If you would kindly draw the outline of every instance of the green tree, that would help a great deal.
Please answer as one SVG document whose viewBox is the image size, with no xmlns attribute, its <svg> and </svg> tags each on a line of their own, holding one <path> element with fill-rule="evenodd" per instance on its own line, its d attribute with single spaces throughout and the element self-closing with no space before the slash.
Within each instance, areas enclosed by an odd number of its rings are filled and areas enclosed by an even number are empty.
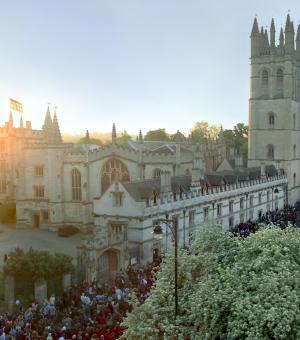
<svg viewBox="0 0 300 340">
<path fill-rule="evenodd" d="M 96 145 L 103 146 L 104 144 L 101 140 L 96 138 L 91 138 L 91 136 L 87 142 L 86 136 L 81 138 L 80 139 L 78 142 L 79 145 L 86 144 L 92 144 Z"/>
<path fill-rule="evenodd" d="M 117 138 L 117 142 L 119 143 L 123 143 L 126 142 L 130 140 L 132 140 L 132 136 L 130 134 L 129 135 L 125 129 Z"/>
<path fill-rule="evenodd" d="M 205 121 L 198 121 L 200 122 L 196 122 L 190 132 L 190 138 L 195 142 L 207 142 L 216 139 L 221 131 L 221 126 L 215 125 L 209 125 L 209 123 Z"/>
<path fill-rule="evenodd" d="M 161 129 L 151 130 L 147 132 L 145 136 L 144 135 L 144 140 L 147 141 L 168 141 L 169 139 L 169 137 L 164 128 Z"/>
<path fill-rule="evenodd" d="M 173 134 L 172 133 L 169 137 L 170 141 L 177 142 L 185 142 L 186 140 L 186 139 L 185 135 L 178 130 L 177 131 L 177 132 Z"/>
<path fill-rule="evenodd" d="M 35 250 L 31 248 L 26 252 L 20 248 L 16 248 L 15 250 L 9 253 L 8 258 L 4 265 L 4 274 L 14 276 L 19 279 L 23 278 L 36 280 L 42 278 L 47 279 L 56 276 L 63 275 L 69 273 L 72 269 L 72 257 L 66 254 L 56 253 L 53 255 L 46 251 Z"/>
<path fill-rule="evenodd" d="M 247 238 L 236 237 L 223 233 L 219 227 L 205 228 L 196 235 L 189 252 L 181 249 L 179 259 L 179 314 L 175 322 L 174 313 L 174 259 L 171 255 L 167 257 L 158 274 L 156 283 L 148 299 L 141 306 L 133 296 L 134 307 L 132 313 L 128 314 L 124 322 L 126 329 L 125 335 L 127 339 L 215 339 L 300 339 L 300 230 L 289 228 L 282 230 L 275 227 L 271 229 L 265 228 Z"/>
</svg>

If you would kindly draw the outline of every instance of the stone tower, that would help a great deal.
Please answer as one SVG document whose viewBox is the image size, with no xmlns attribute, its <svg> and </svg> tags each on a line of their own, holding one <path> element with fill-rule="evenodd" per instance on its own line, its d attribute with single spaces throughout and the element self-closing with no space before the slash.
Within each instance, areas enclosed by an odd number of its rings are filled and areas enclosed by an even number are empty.
<svg viewBox="0 0 300 340">
<path fill-rule="evenodd" d="M 276 33 L 274 20 L 272 18 L 269 35 L 263 28 L 259 29 L 257 20 L 255 17 L 251 34 L 251 84 L 249 104 L 249 123 L 248 166 L 257 166 L 263 164 L 273 164 L 278 168 L 283 168 L 288 175 L 289 187 L 289 202 L 295 202 L 300 196 L 300 26 L 298 27 L 296 40 L 293 23 L 288 14 L 284 32 L 281 27 L 278 45 L 276 41 Z"/>
</svg>

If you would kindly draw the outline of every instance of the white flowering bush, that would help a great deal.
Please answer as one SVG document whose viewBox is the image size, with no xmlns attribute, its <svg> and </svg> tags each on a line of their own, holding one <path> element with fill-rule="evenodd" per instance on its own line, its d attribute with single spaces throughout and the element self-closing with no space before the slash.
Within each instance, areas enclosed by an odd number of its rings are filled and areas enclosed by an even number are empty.
<svg viewBox="0 0 300 340">
<path fill-rule="evenodd" d="M 124 321 L 126 339 L 239 339 L 300 339 L 300 230 L 291 228 L 283 230 L 276 228 L 263 228 L 258 232 L 245 239 L 224 233 L 217 227 L 202 230 L 196 235 L 189 252 L 182 249 L 179 253 L 179 315 L 175 320 L 174 313 L 174 259 L 172 255 L 168 256 L 158 273 L 156 282 L 149 297 L 144 304 L 139 304 L 136 298 L 132 297 L 134 308 Z"/>
</svg>

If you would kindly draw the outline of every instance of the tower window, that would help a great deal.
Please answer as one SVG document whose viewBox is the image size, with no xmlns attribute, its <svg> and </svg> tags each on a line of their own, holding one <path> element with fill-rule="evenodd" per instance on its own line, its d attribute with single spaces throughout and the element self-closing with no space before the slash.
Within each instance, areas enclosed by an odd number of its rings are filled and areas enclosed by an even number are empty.
<svg viewBox="0 0 300 340">
<path fill-rule="evenodd" d="M 264 88 L 268 87 L 269 81 L 269 77 L 268 72 L 267 70 L 263 70 L 262 75 L 262 85 Z"/>
<path fill-rule="evenodd" d="M 293 176 L 293 185 L 295 188 L 296 184 L 296 173 L 294 173 Z"/>
<path fill-rule="evenodd" d="M 293 148 L 293 157 L 295 160 L 296 156 L 296 146 L 294 143 Z"/>
<path fill-rule="evenodd" d="M 268 115 L 269 125 L 272 127 L 274 127 L 275 123 L 275 117 L 274 113 L 270 112 Z"/>
<path fill-rule="evenodd" d="M 79 170 L 75 168 L 76 169 L 73 169 L 71 173 L 72 179 L 72 200 L 77 201 L 81 201 L 82 197 L 81 186 L 81 174 Z"/>
<path fill-rule="evenodd" d="M 267 146 L 267 158 L 270 159 L 274 159 L 274 146 L 270 144 Z"/>
<path fill-rule="evenodd" d="M 283 71 L 281 68 L 277 70 L 276 80 L 277 96 L 279 97 L 283 97 L 283 84 L 284 78 Z"/>
</svg>

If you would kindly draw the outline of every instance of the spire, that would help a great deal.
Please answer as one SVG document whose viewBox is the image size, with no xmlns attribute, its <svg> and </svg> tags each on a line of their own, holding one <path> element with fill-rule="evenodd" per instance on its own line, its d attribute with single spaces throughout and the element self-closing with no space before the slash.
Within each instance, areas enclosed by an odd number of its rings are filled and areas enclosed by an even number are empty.
<svg viewBox="0 0 300 340">
<path fill-rule="evenodd" d="M 13 128 L 13 115 L 11 111 L 10 110 L 9 119 L 9 127 Z"/>
<path fill-rule="evenodd" d="M 265 29 L 264 38 L 265 36 L 265 51 L 268 55 L 269 53 L 269 49 L 270 45 L 269 42 L 267 29 Z"/>
<path fill-rule="evenodd" d="M 276 32 L 275 27 L 274 18 L 272 18 L 270 30 L 270 46 L 273 48 L 275 48 L 275 34 Z"/>
<path fill-rule="evenodd" d="M 112 144 L 116 144 L 117 135 L 116 134 L 116 130 L 115 123 L 113 123 L 112 132 Z"/>
<path fill-rule="evenodd" d="M 62 142 L 62 138 L 61 135 L 58 121 L 57 117 L 56 108 L 55 109 L 53 118 L 52 133 L 52 138 L 55 143 L 60 143 Z"/>
<path fill-rule="evenodd" d="M 52 133 L 52 127 L 53 125 L 51 116 L 50 112 L 49 103 L 47 109 L 43 126 L 43 130 L 45 138 L 48 141 L 46 142 L 50 142 L 51 141 Z"/>
<path fill-rule="evenodd" d="M 43 130 L 50 130 L 52 126 L 52 120 L 50 112 L 49 105 L 48 105 L 45 117 L 43 128 Z"/>
<path fill-rule="evenodd" d="M 280 33 L 279 42 L 279 46 L 280 48 L 284 48 L 284 39 L 283 28 L 281 28 Z"/>
<path fill-rule="evenodd" d="M 263 53 L 265 49 L 265 39 L 263 26 L 261 26 L 260 35 L 260 53 Z"/>
<path fill-rule="evenodd" d="M 250 37 L 251 37 L 251 38 L 259 35 L 259 31 L 257 19 L 255 16 L 252 29 Z"/>
<path fill-rule="evenodd" d="M 143 141 L 143 137 L 141 129 L 139 132 L 139 135 L 138 139 L 141 144 Z"/>
<path fill-rule="evenodd" d="M 20 128 L 23 128 L 24 127 L 22 115 L 20 117 Z"/>
<path fill-rule="evenodd" d="M 259 56 L 260 52 L 260 36 L 257 19 L 255 16 L 252 29 L 250 37 L 251 39 L 251 57 L 254 57 Z"/>
<path fill-rule="evenodd" d="M 85 144 L 90 144 L 90 137 L 89 132 L 90 131 L 86 130 L 85 140 Z"/>
<path fill-rule="evenodd" d="M 251 34 L 250 36 L 251 40 L 251 57 L 254 57 L 259 56 L 260 52 L 260 36 L 258 26 L 257 19 L 255 16 L 253 23 Z"/>
<path fill-rule="evenodd" d="M 298 26 L 297 32 L 296 41 L 300 41 L 300 23 Z"/>
<path fill-rule="evenodd" d="M 290 15 L 288 14 L 287 16 L 285 28 L 285 51 L 288 53 L 292 53 L 294 50 L 294 27 L 293 23 L 290 19 Z"/>
<path fill-rule="evenodd" d="M 289 31 L 290 29 L 291 20 L 290 19 L 290 14 L 288 13 L 286 21 L 285 29 L 285 33 Z"/>
<path fill-rule="evenodd" d="M 298 26 L 296 38 L 296 51 L 298 59 L 300 59 L 300 23 Z"/>
</svg>

